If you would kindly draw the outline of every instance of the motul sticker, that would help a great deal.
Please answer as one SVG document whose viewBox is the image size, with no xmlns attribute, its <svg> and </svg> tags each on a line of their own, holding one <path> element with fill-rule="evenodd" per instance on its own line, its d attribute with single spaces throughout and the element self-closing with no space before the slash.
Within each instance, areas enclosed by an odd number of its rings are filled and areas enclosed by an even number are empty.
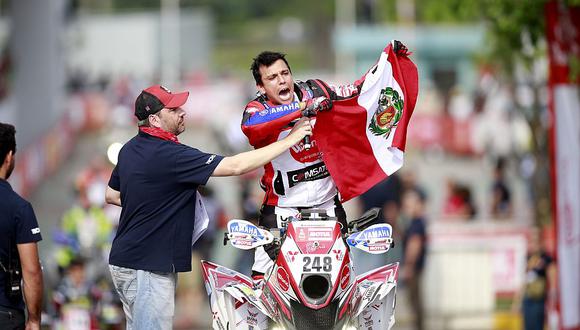
<svg viewBox="0 0 580 330">
<path fill-rule="evenodd" d="M 328 241 L 332 241 L 333 237 L 332 238 L 333 228 L 308 228 L 308 236 L 309 240 Z"/>
<path fill-rule="evenodd" d="M 385 245 L 386 243 L 384 244 L 377 244 L 369 245 L 368 247 L 369 251 L 386 251 L 389 249 L 389 245 Z"/>
<path fill-rule="evenodd" d="M 333 234 L 334 228 L 329 227 L 321 228 L 320 227 L 316 228 L 310 227 L 305 228 L 299 228 L 298 233 L 297 241 L 308 241 L 306 242 L 315 241 L 333 241 Z"/>
</svg>

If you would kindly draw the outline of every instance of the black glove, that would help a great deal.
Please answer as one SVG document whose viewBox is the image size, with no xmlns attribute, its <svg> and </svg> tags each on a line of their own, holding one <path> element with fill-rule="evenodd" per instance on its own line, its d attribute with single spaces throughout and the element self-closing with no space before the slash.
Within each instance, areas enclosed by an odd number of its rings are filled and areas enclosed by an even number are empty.
<svg viewBox="0 0 580 330">
<path fill-rule="evenodd" d="M 324 111 L 329 110 L 332 106 L 332 101 L 326 97 L 322 96 L 323 97 L 319 97 L 307 100 L 305 109 L 303 111 L 303 115 L 308 117 L 312 117 L 313 116 L 319 111 Z"/>
</svg>

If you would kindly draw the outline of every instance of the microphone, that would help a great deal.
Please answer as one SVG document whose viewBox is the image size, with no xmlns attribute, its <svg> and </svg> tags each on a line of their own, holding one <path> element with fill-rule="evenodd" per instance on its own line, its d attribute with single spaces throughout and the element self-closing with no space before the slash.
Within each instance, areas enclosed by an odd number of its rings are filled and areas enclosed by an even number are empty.
<svg viewBox="0 0 580 330">
<path fill-rule="evenodd" d="M 304 147 L 305 150 L 309 150 L 311 148 L 311 144 L 310 135 L 306 135 L 303 139 Z"/>
<path fill-rule="evenodd" d="M 306 102 L 302 102 L 306 105 L 302 112 L 302 116 L 310 118 L 316 116 L 317 111 L 321 111 L 328 110 L 332 107 L 332 101 L 324 97 L 316 97 L 318 98 L 311 99 Z M 303 139 L 304 146 L 305 150 L 309 150 L 312 146 L 311 141 L 311 137 L 307 135 Z"/>
<path fill-rule="evenodd" d="M 319 106 L 319 103 L 317 99 L 316 99 L 311 102 L 306 102 L 306 106 L 302 112 L 302 116 L 310 118 L 316 115 L 316 111 L 315 109 Z M 305 150 L 309 150 L 312 146 L 311 141 L 311 137 L 310 135 L 306 135 L 303 139 L 304 148 Z"/>
</svg>

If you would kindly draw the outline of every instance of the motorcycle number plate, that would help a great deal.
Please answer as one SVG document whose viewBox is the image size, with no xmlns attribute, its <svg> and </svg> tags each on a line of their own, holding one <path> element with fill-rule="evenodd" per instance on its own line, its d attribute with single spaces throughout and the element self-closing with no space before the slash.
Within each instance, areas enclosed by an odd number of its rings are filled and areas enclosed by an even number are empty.
<svg viewBox="0 0 580 330">
<path fill-rule="evenodd" d="M 331 273 L 333 268 L 332 261 L 332 256 L 303 256 L 303 266 L 302 271 L 305 273 L 318 272 Z"/>
</svg>

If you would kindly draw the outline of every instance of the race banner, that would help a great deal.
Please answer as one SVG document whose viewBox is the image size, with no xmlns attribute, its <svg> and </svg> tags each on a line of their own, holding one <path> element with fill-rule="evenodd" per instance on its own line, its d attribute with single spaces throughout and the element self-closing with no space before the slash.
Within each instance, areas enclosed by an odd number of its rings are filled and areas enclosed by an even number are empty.
<svg viewBox="0 0 580 330">
<path fill-rule="evenodd" d="M 356 97 L 333 102 L 333 109 L 318 113 L 314 133 L 319 148 L 322 152 L 324 161 L 340 193 L 341 201 L 347 201 L 365 192 L 373 186 L 402 167 L 406 141 L 407 127 L 415 106 L 418 90 L 418 79 L 417 68 L 410 59 L 406 48 L 394 50 L 394 42 L 390 42 L 382 52 L 377 63 L 368 72 L 365 76 L 360 94 Z"/>
<path fill-rule="evenodd" d="M 549 108 L 553 119 L 550 123 L 552 176 L 553 182 L 553 210 L 556 227 L 558 279 L 558 290 L 559 328 L 565 330 L 580 329 L 580 171 L 580 42 L 580 7 L 570 8 L 563 3 L 554 1 L 547 4 L 546 13 L 550 73 L 549 80 L 549 89 L 550 97 Z"/>
</svg>

